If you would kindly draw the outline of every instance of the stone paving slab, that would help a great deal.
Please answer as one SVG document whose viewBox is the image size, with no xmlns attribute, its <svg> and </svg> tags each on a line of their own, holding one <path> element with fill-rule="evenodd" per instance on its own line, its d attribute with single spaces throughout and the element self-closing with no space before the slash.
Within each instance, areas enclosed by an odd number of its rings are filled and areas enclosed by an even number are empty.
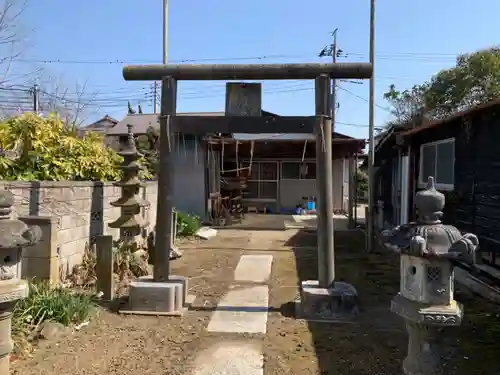
<svg viewBox="0 0 500 375">
<path fill-rule="evenodd" d="M 242 255 L 238 264 L 235 270 L 234 276 L 234 280 L 238 282 L 239 281 L 261 283 L 267 281 L 270 277 L 273 259 L 273 255 Z"/>
<path fill-rule="evenodd" d="M 260 285 L 258 286 L 245 287 L 229 291 L 221 300 L 218 305 L 207 328 L 208 332 L 243 333 L 259 333 L 264 334 L 266 333 L 268 313 L 269 297 L 269 289 L 267 285 Z"/>
</svg>

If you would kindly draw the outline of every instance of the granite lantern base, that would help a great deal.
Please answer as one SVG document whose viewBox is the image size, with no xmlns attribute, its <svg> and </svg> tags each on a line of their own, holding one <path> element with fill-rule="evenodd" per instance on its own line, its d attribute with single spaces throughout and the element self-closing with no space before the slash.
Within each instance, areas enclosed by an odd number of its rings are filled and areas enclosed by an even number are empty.
<svg viewBox="0 0 500 375">
<path fill-rule="evenodd" d="M 358 297 L 357 291 L 353 285 L 345 282 L 335 282 L 331 287 L 327 288 L 320 287 L 318 280 L 308 280 L 301 282 L 300 295 L 300 299 L 295 301 L 295 314 L 297 318 L 301 318 L 309 321 L 331 323 L 340 323 L 353 321 L 359 315 L 359 311 L 357 303 Z"/>
<path fill-rule="evenodd" d="M 446 327 L 461 325 L 463 314 L 463 306 L 454 300 L 446 305 L 436 305 L 424 306 L 420 303 L 409 300 L 399 293 L 391 302 L 391 311 L 402 317 L 405 321 L 408 334 L 408 352 L 406 357 L 403 362 L 403 370 L 405 375 L 439 375 L 443 373 L 444 367 L 442 352 L 444 346 L 443 342 Z"/>
<path fill-rule="evenodd" d="M 15 304 L 18 300 L 26 298 L 29 292 L 28 284 L 25 280 L 11 279 L 10 280 L 0 281 L 0 375 L 6 375 L 10 374 L 10 354 L 12 351 L 14 346 L 11 337 L 11 331 L 12 315 Z"/>
</svg>

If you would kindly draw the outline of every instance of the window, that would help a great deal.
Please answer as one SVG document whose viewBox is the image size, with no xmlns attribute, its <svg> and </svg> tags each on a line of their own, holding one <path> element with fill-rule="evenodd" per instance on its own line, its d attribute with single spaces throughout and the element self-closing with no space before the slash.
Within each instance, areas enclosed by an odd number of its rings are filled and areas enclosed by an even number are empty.
<svg viewBox="0 0 500 375">
<path fill-rule="evenodd" d="M 245 198 L 248 199 L 260 199 L 277 200 L 277 194 L 278 162 L 253 162 L 252 164 L 250 177 L 247 182 L 247 186 Z M 241 164 L 246 167 L 250 164 L 246 161 Z"/>
<path fill-rule="evenodd" d="M 308 162 L 304 163 L 300 162 L 283 162 L 281 165 L 281 179 L 294 179 L 292 180 L 301 179 L 316 179 L 316 162 Z"/>
<path fill-rule="evenodd" d="M 454 179 L 455 147 L 454 138 L 444 140 L 431 143 L 423 144 L 420 150 L 420 169 L 419 184 L 421 188 L 426 186 L 428 177 L 432 176 L 434 178 L 437 189 L 448 190 L 452 190 L 454 187 Z"/>
</svg>

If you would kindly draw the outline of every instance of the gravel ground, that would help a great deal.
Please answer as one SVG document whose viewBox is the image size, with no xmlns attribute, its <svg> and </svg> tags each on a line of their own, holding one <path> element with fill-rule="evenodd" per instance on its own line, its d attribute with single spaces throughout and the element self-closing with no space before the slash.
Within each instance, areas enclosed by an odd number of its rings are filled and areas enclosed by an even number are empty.
<svg viewBox="0 0 500 375">
<path fill-rule="evenodd" d="M 233 277 L 233 272 L 241 254 L 266 251 L 274 256 L 273 271 L 270 283 L 270 308 L 264 355 L 266 375 L 301 374 L 361 375 L 370 374 L 398 375 L 402 373 L 401 364 L 407 349 L 407 337 L 402 321 L 388 310 L 390 299 L 399 291 L 399 258 L 391 254 L 365 254 L 363 250 L 364 238 L 360 232 L 336 235 L 336 278 L 350 282 L 358 289 L 362 311 L 361 319 L 354 324 L 335 325 L 307 323 L 294 318 L 292 302 L 298 294 L 298 279 L 316 279 L 315 235 L 291 232 L 248 231 L 222 230 L 218 237 L 208 241 L 186 242 L 182 244 L 185 256 L 173 262 L 173 272 L 190 277 L 190 293 L 198 296 L 192 309 L 184 318 L 121 316 L 105 311 L 84 330 L 67 337 L 57 343 L 49 343 L 38 349 L 31 359 L 17 361 L 13 364 L 14 374 L 25 375 L 98 375 L 115 374 L 190 375 L 190 369 L 196 355 L 202 349 L 224 340 L 242 340 L 249 343 L 253 335 L 234 336 L 209 333 L 205 330 L 216 303 L 228 289 Z M 456 297 L 465 304 L 465 321 L 461 327 L 449 331 L 450 350 L 448 354 L 449 374 L 458 375 L 491 374 L 500 371 L 497 344 L 500 337 L 499 309 L 482 299 L 459 290 Z"/>
</svg>

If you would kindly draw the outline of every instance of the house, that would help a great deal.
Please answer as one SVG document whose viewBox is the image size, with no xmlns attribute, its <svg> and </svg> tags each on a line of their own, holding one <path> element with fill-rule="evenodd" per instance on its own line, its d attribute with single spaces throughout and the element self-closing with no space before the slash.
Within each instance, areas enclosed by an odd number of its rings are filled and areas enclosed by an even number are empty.
<svg viewBox="0 0 500 375">
<path fill-rule="evenodd" d="M 224 171 L 234 171 L 242 167 L 251 166 L 244 203 L 254 207 L 265 206 L 273 212 L 293 212 L 297 204 L 301 203 L 303 197 L 318 196 L 316 180 L 316 143 L 314 135 L 295 134 L 257 135 L 233 134 L 231 139 L 224 139 L 225 146 L 223 151 L 221 144 L 210 146 L 209 151 L 217 151 L 223 161 L 221 173 L 222 177 L 232 177 L 236 174 Z M 354 180 L 350 176 L 354 176 L 357 169 L 357 164 L 355 159 L 365 146 L 365 140 L 356 139 L 339 133 L 334 133 L 332 138 L 333 190 L 333 200 L 334 210 L 338 212 L 347 212 L 350 193 L 349 187 Z"/>
<path fill-rule="evenodd" d="M 226 172 L 251 163 L 251 172 L 244 204 L 255 206 L 264 205 L 274 212 L 287 211 L 292 210 L 302 201 L 302 197 L 317 196 L 315 153 L 315 140 L 312 135 L 296 134 L 277 135 L 241 134 L 221 134 L 217 138 L 225 142 L 208 142 L 206 137 L 184 136 L 175 136 L 173 148 L 174 154 L 174 204 L 179 210 L 193 212 L 204 218 L 208 216 L 210 208 L 210 194 L 219 191 L 221 178 L 231 176 Z M 365 141 L 346 136 L 335 132 L 332 141 L 333 146 L 334 200 L 334 209 L 347 212 L 348 206 L 350 179 L 349 165 L 353 171 L 356 165 L 355 158 L 365 146 Z M 136 135 L 146 134 L 148 127 L 159 128 L 158 114 L 135 114 L 127 116 L 108 132 L 107 137 L 119 137 L 123 143 L 126 138 L 128 124 L 133 125 L 133 130 Z M 183 113 L 182 115 L 224 116 L 225 112 L 211 112 L 209 113 Z M 262 116 L 278 116 L 269 112 L 262 111 Z"/>
<path fill-rule="evenodd" d="M 392 225 L 405 223 L 415 218 L 413 199 L 415 192 L 424 187 L 429 176 L 433 176 L 438 190 L 446 195 L 446 203 L 442 222 L 454 225 L 462 231 L 478 234 L 483 258 L 488 262 L 500 264 L 500 260 L 495 255 L 500 249 L 500 152 L 496 149 L 500 135 L 500 100 L 494 100 L 457 113 L 444 119 L 429 121 L 413 129 L 395 130 L 375 152 L 376 177 L 375 181 L 376 197 L 384 202 L 384 218 Z"/>
<path fill-rule="evenodd" d="M 107 115 L 104 116 L 104 117 L 91 124 L 88 125 L 81 129 L 82 130 L 86 132 L 87 131 L 106 133 L 111 129 L 118 124 L 119 121 Z"/>
</svg>

